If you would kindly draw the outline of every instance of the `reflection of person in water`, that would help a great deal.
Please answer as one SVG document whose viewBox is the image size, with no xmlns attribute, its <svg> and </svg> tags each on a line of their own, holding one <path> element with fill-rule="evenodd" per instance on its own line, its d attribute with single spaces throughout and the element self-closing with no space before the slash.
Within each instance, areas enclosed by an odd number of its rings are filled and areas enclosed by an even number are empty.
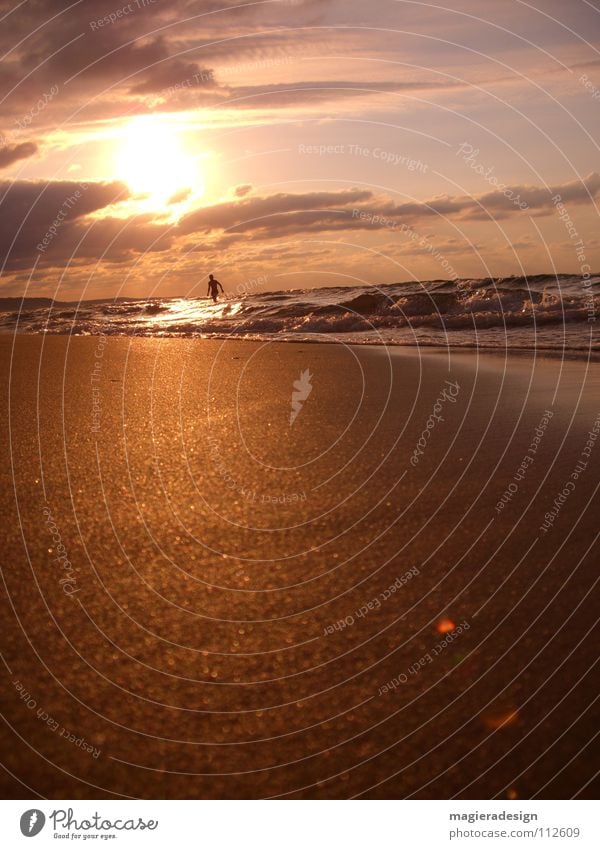
<svg viewBox="0 0 600 849">
<path fill-rule="evenodd" d="M 224 292 L 223 288 L 219 281 L 218 282 L 211 273 L 209 276 L 207 296 L 210 295 L 215 303 L 217 302 L 218 294 L 218 289 L 220 286 L 221 292 Z"/>
</svg>

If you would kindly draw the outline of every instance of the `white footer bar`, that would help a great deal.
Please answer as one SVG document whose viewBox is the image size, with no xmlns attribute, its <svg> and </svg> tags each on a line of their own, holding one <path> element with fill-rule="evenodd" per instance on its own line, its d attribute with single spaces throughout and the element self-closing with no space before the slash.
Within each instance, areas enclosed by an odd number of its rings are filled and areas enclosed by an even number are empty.
<svg viewBox="0 0 600 849">
<path fill-rule="evenodd" d="M 373 849 L 377 846 L 387 849 L 439 849 L 443 847 L 502 847 L 520 849 L 531 846 L 566 847 L 574 849 L 599 849 L 600 833 L 597 803 L 590 801 L 471 801 L 467 802 L 431 801 L 128 801 L 79 800 L 68 801 L 0 801 L 0 844 L 3 848 L 22 847 L 64 846 L 68 843 L 91 846 L 188 848 L 219 849 L 316 849 Z"/>
</svg>

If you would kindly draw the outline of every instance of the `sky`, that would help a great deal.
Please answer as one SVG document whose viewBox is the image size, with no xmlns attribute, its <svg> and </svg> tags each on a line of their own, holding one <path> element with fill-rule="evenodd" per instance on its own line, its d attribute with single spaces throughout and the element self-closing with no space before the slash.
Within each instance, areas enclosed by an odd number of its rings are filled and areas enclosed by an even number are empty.
<svg viewBox="0 0 600 849">
<path fill-rule="evenodd" d="M 400 0 L 271 0 L 238 4 L 227 0 L 78 0 L 0 0 L 0 243 L 2 296 L 41 296 L 61 299 L 205 295 L 207 274 L 213 272 L 227 289 L 254 291 L 514 275 L 600 272 L 598 217 L 600 191 L 600 0 L 456 0 L 439 4 Z"/>
</svg>

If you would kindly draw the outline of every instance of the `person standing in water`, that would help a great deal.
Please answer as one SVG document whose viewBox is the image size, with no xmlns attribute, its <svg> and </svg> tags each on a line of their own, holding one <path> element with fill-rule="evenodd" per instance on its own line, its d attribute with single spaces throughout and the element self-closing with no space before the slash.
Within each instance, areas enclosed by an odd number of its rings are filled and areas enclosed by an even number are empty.
<svg viewBox="0 0 600 849">
<path fill-rule="evenodd" d="M 219 287 L 224 294 L 224 290 L 220 282 L 215 279 L 211 273 L 209 276 L 207 296 L 210 295 L 215 303 L 217 302 L 218 294 L 218 289 Z"/>
</svg>

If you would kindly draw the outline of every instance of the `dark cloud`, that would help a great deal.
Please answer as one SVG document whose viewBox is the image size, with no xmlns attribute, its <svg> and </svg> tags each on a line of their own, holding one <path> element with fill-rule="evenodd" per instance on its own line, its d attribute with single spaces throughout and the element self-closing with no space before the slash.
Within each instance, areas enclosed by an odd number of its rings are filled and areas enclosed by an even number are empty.
<svg viewBox="0 0 600 849">
<path fill-rule="evenodd" d="M 143 98 L 184 86 L 168 105 L 171 109 L 222 103 L 240 109 L 315 106 L 337 100 L 373 96 L 375 92 L 393 94 L 458 89 L 468 85 L 437 73 L 441 51 L 458 52 L 460 44 L 443 44 L 455 28 L 470 35 L 478 48 L 482 30 L 493 43 L 495 30 L 458 10 L 404 6 L 400 4 L 365 4 L 356 0 L 287 0 L 239 4 L 238 0 L 117 0 L 86 0 L 71 4 L 53 0 L 28 0 L 24 3 L 0 2 L 3 17 L 0 30 L 0 96 L 5 114 L 18 121 L 52 85 L 59 87 L 59 94 L 36 120 L 36 128 L 56 125 L 58 116 L 69 116 L 74 109 L 85 108 L 87 119 L 149 111 Z M 328 80 L 251 85 L 252 65 L 248 69 L 250 84 L 230 87 L 220 81 L 219 70 L 224 65 L 241 68 L 249 61 L 267 67 L 288 66 L 302 57 L 351 56 L 359 43 L 361 60 L 374 57 L 396 59 L 399 54 L 408 65 L 417 58 L 419 66 L 431 68 L 430 79 L 390 81 Z M 542 16 L 520 9 L 520 24 L 543 24 Z M 510 3 L 510 13 L 495 5 L 498 20 L 518 14 Z M 202 83 L 186 91 L 185 82 L 199 77 Z M 427 37 L 416 40 L 394 26 Z M 496 36 L 507 38 L 501 29 Z"/>
<path fill-rule="evenodd" d="M 168 225 L 155 221 L 151 215 L 137 215 L 125 220 L 120 218 L 107 217 L 102 219 L 77 221 L 66 231 L 63 243 L 55 245 L 55 253 L 50 252 L 47 261 L 57 261 L 59 265 L 64 261 L 64 253 L 69 251 L 68 256 L 75 252 L 76 257 L 113 262 L 119 262 L 138 257 L 143 254 L 163 253 L 173 247 L 174 234 L 173 228 Z"/>
<path fill-rule="evenodd" d="M 510 187 L 511 197 L 518 197 L 529 206 L 523 211 L 500 191 L 474 196 L 442 196 L 425 201 L 396 204 L 390 199 L 359 188 L 341 191 L 294 194 L 281 193 L 263 197 L 241 195 L 235 200 L 193 210 L 172 226 L 149 214 L 122 218 L 91 218 L 90 214 L 129 197 L 126 187 L 119 183 L 94 183 L 84 188 L 77 182 L 36 183 L 32 182 L 0 183 L 4 215 L 0 232 L 0 249 L 9 269 L 25 267 L 39 257 L 42 265 L 61 265 L 74 255 L 96 260 L 119 261 L 144 254 L 171 250 L 201 252 L 228 249 L 241 239 L 258 241 L 300 237 L 306 234 L 357 230 L 368 231 L 394 231 L 402 225 L 411 228 L 417 221 L 430 222 L 446 218 L 458 221 L 490 221 L 526 215 L 544 216 L 556 214 L 556 196 L 571 206 L 588 203 L 600 194 L 600 174 L 592 173 L 584 181 L 559 184 L 546 188 L 522 185 Z M 61 222 L 45 246 L 43 240 L 59 216 Z"/>
<path fill-rule="evenodd" d="M 72 181 L 9 181 L 0 182 L 0 201 L 2 212 L 0 223 L 0 258 L 9 268 L 17 264 L 32 263 L 38 254 L 42 259 L 51 254 L 63 250 L 66 236 L 73 231 L 77 222 L 93 213 L 126 199 L 129 195 L 127 187 L 120 182 L 104 183 L 83 183 Z M 43 242 L 46 237 L 47 243 L 42 251 L 35 247 Z"/>
<path fill-rule="evenodd" d="M 345 9 L 335 0 L 304 0 L 300 2 L 272 2 L 240 5 L 236 0 L 197 3 L 184 0 L 166 0 L 119 2 L 112 0 L 88 0 L 69 6 L 49 0 L 29 0 L 1 22 L 0 50 L 5 55 L 0 68 L 0 91 L 5 115 L 17 123 L 25 119 L 29 128 L 29 112 L 35 111 L 35 131 L 58 124 L 76 111 L 88 120 L 159 111 L 223 106 L 245 110 L 320 106 L 334 101 L 372 97 L 376 92 L 394 94 L 464 87 L 433 72 L 430 80 L 372 81 L 328 80 L 252 85 L 227 85 L 219 76 L 223 65 L 252 79 L 253 69 L 272 68 L 272 77 L 281 71 L 286 79 L 291 66 L 332 50 L 350 55 L 357 38 L 373 39 L 374 33 L 359 33 L 351 27 L 333 30 L 314 26 L 337 16 Z M 40 110 L 36 105 L 52 86 L 59 92 Z"/>
<path fill-rule="evenodd" d="M 102 100 L 104 89 L 112 89 L 111 99 L 127 101 L 131 94 L 153 94 L 196 76 L 207 76 L 206 60 L 219 58 L 238 59 L 265 51 L 272 55 L 264 41 L 273 33 L 283 51 L 298 36 L 285 34 L 287 28 L 316 21 L 330 0 L 312 0 L 297 4 L 275 3 L 240 4 L 235 0 L 205 0 L 201 3 L 184 0 L 132 0 L 128 2 L 97 0 L 69 4 L 48 0 L 28 0 L 12 10 L 12 4 L 1 3 L 0 50 L 4 58 L 0 69 L 0 96 L 5 114 L 18 117 L 27 111 L 50 86 L 58 86 L 60 93 L 45 116 L 45 120 L 74 101 L 84 106 L 89 100 Z M 119 106 L 115 104 L 115 114 L 122 114 Z"/>
<path fill-rule="evenodd" d="M 143 80 L 129 87 L 132 94 L 145 94 L 160 93 L 171 94 L 198 86 L 211 88 L 216 87 L 214 72 L 210 69 L 204 68 L 194 62 L 184 62 L 178 59 L 171 59 L 153 67 L 142 75 Z"/>
<path fill-rule="evenodd" d="M 202 208 L 194 211 L 183 217 L 179 223 L 179 229 L 181 233 L 222 231 L 227 230 L 250 231 L 279 226 L 283 217 L 288 216 L 291 223 L 294 215 L 299 213 L 306 216 L 316 215 L 327 220 L 345 210 L 350 204 L 355 204 L 369 200 L 373 196 L 369 190 L 352 189 L 340 192 L 317 192 L 301 194 L 277 194 L 265 197 L 253 197 Z"/>
<path fill-rule="evenodd" d="M 587 204 L 600 193 L 600 174 L 592 173 L 582 181 L 554 185 L 547 188 L 523 185 L 508 186 L 505 191 L 495 191 L 476 196 L 442 196 L 423 201 L 397 204 L 368 190 L 354 189 L 346 191 L 297 194 L 279 194 L 266 197 L 255 197 L 225 203 L 193 211 L 181 219 L 178 230 L 184 234 L 221 232 L 252 234 L 254 238 L 275 238 L 279 236 L 325 231 L 393 229 L 403 224 L 409 226 L 417 220 L 448 218 L 464 221 L 490 221 L 525 215 L 547 216 L 556 212 L 555 198 L 558 194 L 566 204 Z M 516 199 L 527 205 L 523 210 L 517 204 Z"/>
<path fill-rule="evenodd" d="M 5 168 L 20 160 L 28 158 L 36 154 L 38 150 L 38 144 L 31 142 L 23 142 L 25 143 L 11 145 L 11 143 L 0 148 L 0 169 Z"/>
</svg>

